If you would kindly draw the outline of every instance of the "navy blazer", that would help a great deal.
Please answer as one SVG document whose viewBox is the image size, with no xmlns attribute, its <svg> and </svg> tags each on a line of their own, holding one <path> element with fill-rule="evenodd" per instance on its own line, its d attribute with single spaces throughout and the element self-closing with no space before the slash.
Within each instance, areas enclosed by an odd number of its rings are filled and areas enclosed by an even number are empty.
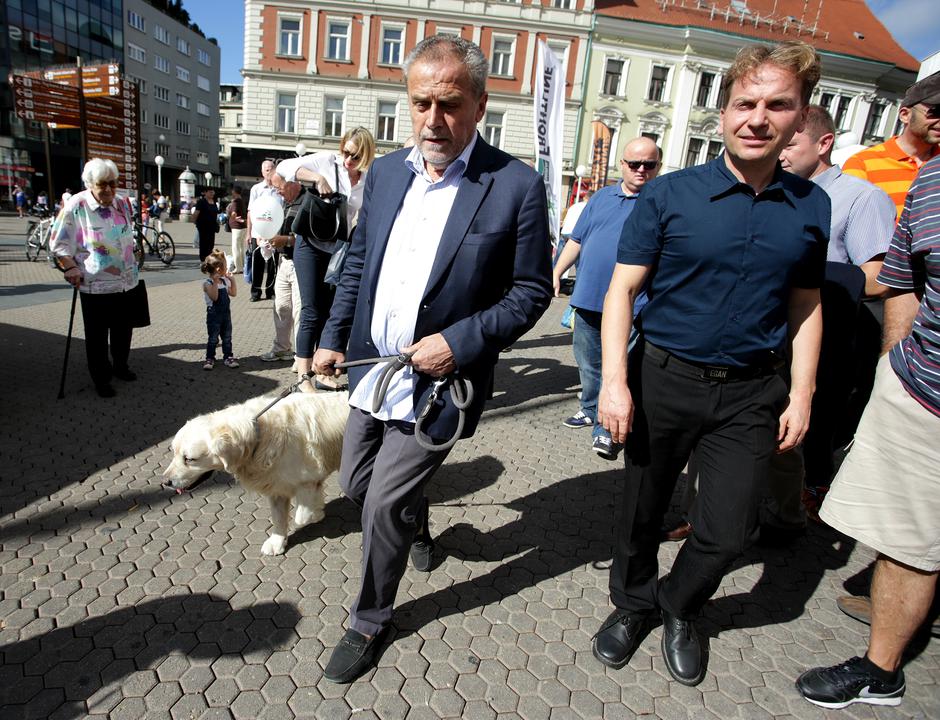
<svg viewBox="0 0 940 720">
<path fill-rule="evenodd" d="M 533 169 L 478 137 L 454 200 L 420 305 L 414 335 L 415 341 L 440 331 L 454 354 L 458 373 L 472 381 L 475 390 L 473 403 L 468 407 L 463 437 L 471 437 L 477 425 L 499 353 L 531 328 L 549 304 L 552 293 L 547 207 L 543 179 Z M 320 347 L 346 353 L 347 361 L 377 356 L 371 336 L 373 301 L 391 228 L 414 175 L 404 162 L 411 150 L 403 149 L 376 160 L 367 175 L 363 204 L 329 318 L 320 339 Z M 422 427 L 432 439 L 449 439 L 456 429 L 458 415 L 447 392 Z M 417 413 L 424 407 L 434 379 L 418 373 L 414 401 Z M 349 368 L 350 392 L 372 366 Z"/>
</svg>

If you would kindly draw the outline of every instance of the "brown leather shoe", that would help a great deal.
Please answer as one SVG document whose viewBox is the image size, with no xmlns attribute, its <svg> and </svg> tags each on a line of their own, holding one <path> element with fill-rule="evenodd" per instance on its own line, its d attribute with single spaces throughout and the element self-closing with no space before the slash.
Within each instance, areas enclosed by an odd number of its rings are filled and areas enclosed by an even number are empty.
<svg viewBox="0 0 940 720">
<path fill-rule="evenodd" d="M 872 609 L 870 597 L 864 596 L 840 596 L 837 600 L 837 606 L 843 613 L 856 620 L 868 625 L 871 625 Z M 940 637 L 940 616 L 933 619 L 932 623 L 927 627 L 933 637 Z"/>
<path fill-rule="evenodd" d="M 677 542 L 682 541 L 689 537 L 692 531 L 692 526 L 690 522 L 685 522 L 668 531 L 664 531 L 662 535 L 662 540 L 666 541 Z"/>
</svg>

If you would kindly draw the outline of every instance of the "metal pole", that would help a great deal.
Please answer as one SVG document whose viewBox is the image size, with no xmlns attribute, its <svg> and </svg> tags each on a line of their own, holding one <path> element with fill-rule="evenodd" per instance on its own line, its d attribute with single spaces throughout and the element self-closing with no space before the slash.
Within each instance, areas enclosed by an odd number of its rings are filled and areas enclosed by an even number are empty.
<svg viewBox="0 0 940 720">
<path fill-rule="evenodd" d="M 48 207 L 54 207 L 56 197 L 53 184 L 50 141 L 51 131 L 47 123 L 43 123 L 44 133 L 44 143 L 47 174 L 47 187 L 49 195 L 48 202 Z"/>
<path fill-rule="evenodd" d="M 81 57 L 76 57 L 77 74 L 78 96 L 80 123 L 81 151 L 81 163 L 83 168 L 88 159 L 88 155 L 86 125 L 86 111 L 83 84 L 83 70 Z"/>
</svg>

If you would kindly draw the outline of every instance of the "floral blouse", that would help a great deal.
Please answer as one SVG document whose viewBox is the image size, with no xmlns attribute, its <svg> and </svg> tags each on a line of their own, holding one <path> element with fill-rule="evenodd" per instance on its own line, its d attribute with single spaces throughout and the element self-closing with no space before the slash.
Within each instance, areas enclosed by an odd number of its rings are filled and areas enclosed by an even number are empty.
<svg viewBox="0 0 940 720">
<path fill-rule="evenodd" d="M 100 206 L 89 189 L 72 195 L 54 222 L 50 238 L 50 249 L 57 256 L 72 256 L 82 272 L 81 291 L 96 294 L 116 293 L 132 289 L 138 282 L 138 269 L 134 255 L 135 244 L 133 214 L 129 201 L 123 197 L 115 196 L 111 206 Z"/>
</svg>

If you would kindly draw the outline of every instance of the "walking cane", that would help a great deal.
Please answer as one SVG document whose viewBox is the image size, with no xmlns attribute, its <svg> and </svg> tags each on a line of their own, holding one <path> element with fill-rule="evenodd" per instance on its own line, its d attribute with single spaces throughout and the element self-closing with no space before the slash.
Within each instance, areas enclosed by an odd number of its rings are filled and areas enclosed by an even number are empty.
<svg viewBox="0 0 940 720">
<path fill-rule="evenodd" d="M 63 399 L 65 395 L 64 391 L 67 371 L 70 348 L 74 322 L 74 317 L 79 290 L 77 286 L 73 286 L 73 291 L 70 314 L 68 331 L 60 383 L 57 399 Z"/>
</svg>

